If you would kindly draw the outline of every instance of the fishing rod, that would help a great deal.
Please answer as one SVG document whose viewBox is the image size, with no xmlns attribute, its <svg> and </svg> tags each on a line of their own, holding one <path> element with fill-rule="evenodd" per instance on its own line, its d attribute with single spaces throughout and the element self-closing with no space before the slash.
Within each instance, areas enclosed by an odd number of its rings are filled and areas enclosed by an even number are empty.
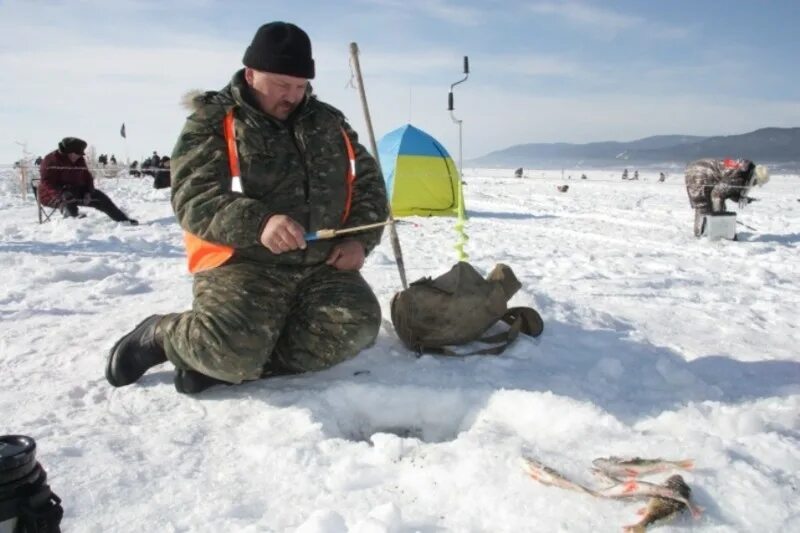
<svg viewBox="0 0 800 533">
<path fill-rule="evenodd" d="M 738 220 L 737 219 L 736 223 L 739 224 L 752 231 L 758 231 L 757 229 L 742 222 Z"/>
<path fill-rule="evenodd" d="M 399 222 L 388 218 L 386 221 L 339 229 L 322 229 L 304 234 L 305 241 L 324 240 L 331 239 L 341 235 L 361 232 Z"/>
</svg>

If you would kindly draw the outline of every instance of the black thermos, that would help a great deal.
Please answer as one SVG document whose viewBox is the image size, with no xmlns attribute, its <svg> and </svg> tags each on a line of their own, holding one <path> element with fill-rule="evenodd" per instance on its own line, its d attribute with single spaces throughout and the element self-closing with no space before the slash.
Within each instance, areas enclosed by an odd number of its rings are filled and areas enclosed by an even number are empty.
<svg viewBox="0 0 800 533">
<path fill-rule="evenodd" d="M 63 513 L 59 498 L 51 492 L 46 482 L 46 472 L 36 460 L 36 444 L 33 438 L 19 435 L 0 436 L 0 533 L 14 533 L 32 531 L 60 532 L 59 524 Z"/>
</svg>

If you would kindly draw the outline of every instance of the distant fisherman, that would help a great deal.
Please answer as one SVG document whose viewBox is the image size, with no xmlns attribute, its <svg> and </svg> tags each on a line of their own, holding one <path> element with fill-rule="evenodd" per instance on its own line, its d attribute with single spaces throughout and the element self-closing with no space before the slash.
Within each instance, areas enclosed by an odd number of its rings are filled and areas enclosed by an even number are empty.
<svg viewBox="0 0 800 533">
<path fill-rule="evenodd" d="M 725 201 L 730 200 L 739 202 L 742 207 L 753 200 L 747 197 L 748 190 L 755 185 L 762 186 L 769 180 L 768 169 L 762 165 L 755 165 L 752 161 L 745 159 L 736 160 L 728 159 L 723 160 L 701 159 L 691 163 L 686 167 L 685 178 L 686 187 L 690 203 L 695 212 L 694 235 L 699 238 L 702 233 L 702 226 L 705 215 L 722 213 L 726 212 Z"/>
<path fill-rule="evenodd" d="M 627 533 L 644 533 L 649 525 L 670 520 L 677 516 L 680 512 L 684 511 L 687 507 L 683 502 L 669 498 L 655 497 L 648 501 L 647 507 L 644 510 L 643 517 L 638 523 L 624 527 L 623 531 Z M 688 501 L 690 497 L 691 490 L 680 475 L 673 475 L 665 481 L 664 486 L 680 494 Z"/>
</svg>

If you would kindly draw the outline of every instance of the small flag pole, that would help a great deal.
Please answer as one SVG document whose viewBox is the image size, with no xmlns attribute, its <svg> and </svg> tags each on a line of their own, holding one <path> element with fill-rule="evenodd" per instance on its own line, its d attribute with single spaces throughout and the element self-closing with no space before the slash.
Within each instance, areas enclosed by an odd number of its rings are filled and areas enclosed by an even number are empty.
<svg viewBox="0 0 800 533">
<path fill-rule="evenodd" d="M 126 126 L 124 122 L 123 122 L 120 129 L 120 135 L 124 140 L 126 160 L 126 165 L 130 170 L 130 161 L 128 148 L 127 137 Z"/>
</svg>

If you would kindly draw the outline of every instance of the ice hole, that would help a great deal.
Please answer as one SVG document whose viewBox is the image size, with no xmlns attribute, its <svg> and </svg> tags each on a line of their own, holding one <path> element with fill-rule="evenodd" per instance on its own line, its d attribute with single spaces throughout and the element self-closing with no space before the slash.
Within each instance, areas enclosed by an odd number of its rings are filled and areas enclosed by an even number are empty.
<svg viewBox="0 0 800 533">
<path fill-rule="evenodd" d="M 459 433 L 468 429 L 476 412 L 482 405 L 484 397 L 458 390 L 452 391 L 420 387 L 393 387 L 360 385 L 339 386 L 325 392 L 325 403 L 330 409 L 329 415 L 323 418 L 323 430 L 328 437 L 368 442 L 375 433 L 388 433 L 404 438 L 414 438 L 424 442 L 435 443 L 455 440 Z"/>
</svg>

